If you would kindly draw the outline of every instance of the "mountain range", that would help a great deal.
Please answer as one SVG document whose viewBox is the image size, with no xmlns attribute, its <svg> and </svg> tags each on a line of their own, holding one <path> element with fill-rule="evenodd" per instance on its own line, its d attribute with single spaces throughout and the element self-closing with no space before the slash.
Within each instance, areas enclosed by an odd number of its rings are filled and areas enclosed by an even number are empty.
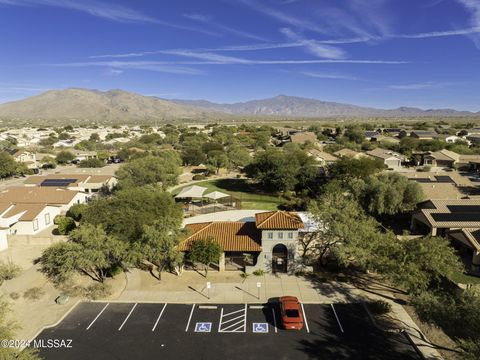
<svg viewBox="0 0 480 360">
<path fill-rule="evenodd" d="M 0 104 L 0 117 L 5 125 L 10 121 L 75 121 L 79 122 L 94 121 L 113 123 L 143 122 L 192 121 L 231 119 L 239 117 L 292 118 L 358 117 L 463 117 L 480 116 L 480 112 L 459 111 L 451 109 L 435 109 L 423 110 L 418 108 L 404 107 L 387 110 L 292 96 L 281 95 L 270 98 L 237 103 L 225 104 L 216 103 L 205 100 L 168 100 L 152 96 L 146 96 L 120 90 L 101 91 L 88 89 L 74 88 L 59 90 L 52 90 L 21 100 Z"/>
</svg>

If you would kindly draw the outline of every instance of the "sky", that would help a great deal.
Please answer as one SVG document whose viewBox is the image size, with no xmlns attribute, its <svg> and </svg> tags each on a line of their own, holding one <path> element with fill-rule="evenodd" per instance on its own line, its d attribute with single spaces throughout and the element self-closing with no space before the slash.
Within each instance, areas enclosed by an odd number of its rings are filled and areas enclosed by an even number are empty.
<svg viewBox="0 0 480 360">
<path fill-rule="evenodd" d="M 272 97 L 281 94 L 381 108 L 408 106 L 425 108 L 451 108 L 480 112 L 480 0 L 119 0 L 0 0 L 0 103 L 32 96 L 47 90 L 74 87 L 104 90 L 119 89 L 169 99 L 204 99 L 217 102 L 233 102 Z"/>
</svg>

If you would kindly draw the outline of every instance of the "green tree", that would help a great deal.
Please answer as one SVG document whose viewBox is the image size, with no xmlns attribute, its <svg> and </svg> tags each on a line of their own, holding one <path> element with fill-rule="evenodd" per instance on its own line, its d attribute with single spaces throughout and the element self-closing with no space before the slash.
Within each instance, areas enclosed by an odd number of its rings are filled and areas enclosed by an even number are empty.
<svg viewBox="0 0 480 360">
<path fill-rule="evenodd" d="M 211 263 L 218 263 L 223 252 L 222 246 L 212 238 L 203 239 L 195 240 L 192 244 L 190 252 L 188 255 L 189 260 L 195 263 L 200 263 L 204 265 L 205 272 L 205 276 L 208 276 L 208 269 Z"/>
<path fill-rule="evenodd" d="M 183 258 L 183 254 L 177 250 L 177 246 L 180 240 L 180 233 L 177 222 L 167 218 L 161 218 L 150 225 L 144 226 L 143 234 L 139 242 L 134 243 L 132 252 L 138 261 L 147 260 L 156 266 L 158 271 L 158 279 L 161 280 L 161 275 L 164 268 L 179 274 Z"/>
<path fill-rule="evenodd" d="M 95 158 L 90 158 L 92 159 L 87 159 L 80 161 L 79 166 L 81 168 L 100 168 L 105 166 L 105 162 L 102 160 Z"/>
<path fill-rule="evenodd" d="M 100 198 L 91 202 L 82 217 L 82 223 L 88 223 L 98 225 L 102 225 L 108 234 L 114 235 L 120 239 L 127 241 L 134 242 L 139 240 L 143 233 L 143 229 L 145 225 L 151 225 L 157 220 L 161 218 L 167 218 L 175 222 L 180 226 L 182 219 L 182 213 L 181 209 L 175 202 L 170 193 L 160 191 L 160 189 L 150 186 L 138 188 L 129 188 L 118 191 L 112 196 L 108 198 Z"/>
<path fill-rule="evenodd" d="M 423 200 L 423 192 L 418 183 L 409 180 L 404 176 L 397 173 L 390 173 L 377 176 L 369 176 L 362 184 L 352 188 L 359 202 L 361 203 L 365 210 L 374 215 L 384 215 L 382 214 L 392 215 L 406 212 L 414 210 L 419 202 Z"/>
<path fill-rule="evenodd" d="M 208 164 L 212 166 L 216 169 L 216 172 L 218 175 L 220 168 L 224 168 L 228 167 L 229 163 L 229 159 L 227 155 L 226 155 L 224 151 L 214 150 L 213 150 L 208 153 L 207 165 Z"/>
<path fill-rule="evenodd" d="M 89 141 L 94 142 L 99 142 L 101 140 L 99 134 L 97 133 L 92 133 L 90 136 Z"/>
<path fill-rule="evenodd" d="M 107 234 L 101 226 L 97 226 L 86 224 L 71 232 L 68 242 L 55 244 L 44 251 L 40 259 L 42 271 L 50 278 L 55 281 L 61 281 L 67 279 L 74 271 L 87 275 L 92 279 L 102 283 L 113 266 L 117 266 L 121 263 L 125 256 L 126 250 L 126 244 Z"/>
<path fill-rule="evenodd" d="M 242 168 L 249 164 L 252 160 L 252 158 L 249 153 L 245 148 L 245 147 L 237 145 L 234 145 L 227 148 L 227 155 L 230 163 L 236 168 Z"/>
<path fill-rule="evenodd" d="M 13 157 L 7 153 L 1 150 L 0 155 L 0 178 L 3 178 L 10 177 L 16 174 L 17 168 L 17 164 Z"/>
<path fill-rule="evenodd" d="M 54 220 L 54 224 L 56 224 L 58 232 L 62 235 L 66 235 L 70 233 L 76 226 L 74 220 L 70 217 L 62 215 L 57 215 Z"/>
<path fill-rule="evenodd" d="M 66 215 L 76 221 L 80 221 L 84 213 L 88 207 L 88 205 L 86 204 L 75 204 L 71 206 Z"/>
<path fill-rule="evenodd" d="M 75 155 L 71 152 L 67 150 L 61 150 L 56 156 L 56 162 L 59 164 L 66 164 L 71 162 L 71 161 L 75 159 Z"/>
<path fill-rule="evenodd" d="M 190 146 L 184 147 L 181 153 L 182 160 L 184 165 L 186 165 L 197 166 L 206 162 L 206 156 L 204 152 L 202 150 L 200 146 L 192 145 L 194 146 Z"/>
<path fill-rule="evenodd" d="M 345 182 L 346 182 L 352 179 L 365 179 L 372 175 L 377 173 L 384 169 L 385 167 L 382 161 L 378 159 L 373 159 L 365 157 L 357 159 L 349 157 L 344 157 L 333 164 L 329 166 L 329 172 L 332 178 Z"/>
<path fill-rule="evenodd" d="M 347 267 L 353 265 L 366 269 L 374 269 L 385 266 L 384 254 L 393 241 L 391 234 L 384 234 L 379 231 L 379 224 L 372 218 L 368 216 L 354 199 L 339 192 L 325 194 L 317 201 L 310 205 L 309 210 L 313 220 L 318 224 L 317 230 L 303 244 L 305 250 L 317 255 L 321 265 L 325 266 L 328 258 L 333 258 L 339 265 Z"/>
<path fill-rule="evenodd" d="M 463 271 L 457 255 L 447 239 L 440 237 L 426 237 L 424 238 L 418 238 L 401 242 L 401 249 L 395 257 L 394 262 L 395 266 L 388 275 L 394 282 L 410 292 L 416 294 L 426 290 L 434 284 L 439 284 L 442 280 L 450 278 L 453 273 Z"/>
<path fill-rule="evenodd" d="M 159 156 L 148 155 L 131 161 L 121 166 L 116 173 L 119 180 L 119 186 L 123 188 L 138 186 L 138 187 L 150 184 L 159 184 L 164 190 L 171 186 L 177 184 L 178 178 L 181 172 L 180 168 L 181 162 L 177 154 L 169 151 L 160 153 Z"/>
</svg>

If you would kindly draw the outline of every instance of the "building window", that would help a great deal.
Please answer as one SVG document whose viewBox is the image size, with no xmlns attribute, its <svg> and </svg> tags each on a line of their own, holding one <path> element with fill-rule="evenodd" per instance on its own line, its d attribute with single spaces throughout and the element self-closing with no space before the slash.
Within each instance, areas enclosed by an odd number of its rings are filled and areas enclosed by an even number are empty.
<svg viewBox="0 0 480 360">
<path fill-rule="evenodd" d="M 283 232 L 279 232 L 278 234 L 278 238 L 281 239 L 283 239 Z"/>
<path fill-rule="evenodd" d="M 36 231 L 39 229 L 38 220 L 39 219 L 34 219 L 33 222 L 33 230 Z"/>
<path fill-rule="evenodd" d="M 273 239 L 273 232 L 268 232 L 267 237 L 268 235 L 268 239 Z"/>
<path fill-rule="evenodd" d="M 293 239 L 294 235 L 293 237 L 293 232 L 288 232 L 288 239 Z"/>
<path fill-rule="evenodd" d="M 50 215 L 51 214 L 47 213 L 45 215 L 45 223 L 46 225 L 50 224 Z"/>
</svg>

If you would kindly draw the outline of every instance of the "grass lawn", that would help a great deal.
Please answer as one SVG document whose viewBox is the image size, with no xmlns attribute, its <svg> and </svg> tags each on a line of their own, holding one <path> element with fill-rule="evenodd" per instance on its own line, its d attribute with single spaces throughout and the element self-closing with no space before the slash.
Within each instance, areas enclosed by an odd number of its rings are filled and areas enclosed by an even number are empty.
<svg viewBox="0 0 480 360">
<path fill-rule="evenodd" d="M 206 187 L 208 189 L 206 193 L 217 191 L 223 192 L 233 196 L 241 201 L 241 208 L 245 210 L 253 209 L 254 210 L 278 210 L 278 205 L 282 203 L 282 198 L 278 196 L 265 194 L 255 186 L 251 184 L 245 179 L 214 179 L 212 180 L 208 180 L 196 183 L 194 185 Z M 183 188 L 191 185 L 187 185 L 176 189 L 172 192 L 174 196 L 179 193 Z"/>
<path fill-rule="evenodd" d="M 457 272 L 452 275 L 452 280 L 457 283 L 468 284 L 473 284 L 480 285 L 480 277 L 465 274 L 461 272 Z"/>
</svg>

